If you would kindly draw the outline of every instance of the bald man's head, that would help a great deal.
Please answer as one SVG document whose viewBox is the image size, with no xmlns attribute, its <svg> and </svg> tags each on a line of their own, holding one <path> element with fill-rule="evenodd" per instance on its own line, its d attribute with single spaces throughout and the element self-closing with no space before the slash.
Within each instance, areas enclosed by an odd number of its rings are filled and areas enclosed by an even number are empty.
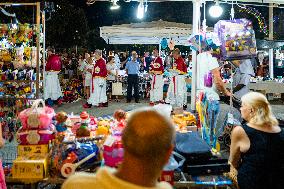
<svg viewBox="0 0 284 189">
<path fill-rule="evenodd" d="M 154 161 L 158 163 L 158 159 L 162 159 L 167 156 L 169 152 L 172 148 L 174 141 L 175 131 L 171 121 L 162 115 L 152 108 L 143 108 L 136 111 L 132 113 L 128 120 L 127 125 L 124 130 L 122 138 L 125 151 L 133 156 L 142 160 L 149 161 Z"/>
</svg>

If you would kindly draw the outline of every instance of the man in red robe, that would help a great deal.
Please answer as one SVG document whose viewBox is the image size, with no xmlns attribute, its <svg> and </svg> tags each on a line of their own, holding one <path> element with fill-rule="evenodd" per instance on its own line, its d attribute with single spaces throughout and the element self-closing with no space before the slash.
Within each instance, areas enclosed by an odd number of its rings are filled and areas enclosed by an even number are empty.
<svg viewBox="0 0 284 189">
<path fill-rule="evenodd" d="M 107 72 L 106 63 L 104 59 L 102 57 L 102 51 L 100 50 L 95 50 L 94 54 L 95 58 L 95 63 L 92 75 L 93 78 L 91 88 L 91 92 L 90 97 L 87 102 L 83 107 L 86 108 L 91 108 L 91 106 L 106 107 L 108 106 L 107 102 L 106 87 L 106 82 Z"/>
<path fill-rule="evenodd" d="M 154 59 L 151 63 L 150 68 L 150 73 L 151 73 L 153 77 L 151 82 L 150 99 L 150 105 L 154 105 L 155 102 L 162 102 L 163 100 L 163 87 L 164 83 L 163 76 L 164 68 L 162 59 L 159 55 L 159 51 L 156 49 L 153 50 Z"/>
<path fill-rule="evenodd" d="M 44 92 L 44 99 L 47 100 L 47 101 L 49 105 L 53 105 L 54 103 L 61 104 L 61 102 L 60 98 L 63 97 L 62 91 L 61 90 L 60 83 L 58 78 L 58 74 L 61 70 L 61 60 L 59 56 L 55 54 L 55 50 L 51 48 L 49 48 L 48 51 L 48 57 L 47 62 L 45 67 L 45 71 Z"/>
<path fill-rule="evenodd" d="M 185 74 L 187 74 L 187 67 L 184 60 L 180 55 L 180 51 L 177 47 L 173 52 L 173 56 L 175 60 L 173 64 L 173 69 L 171 69 L 172 76 L 170 84 L 168 89 L 166 101 L 168 103 L 179 107 L 183 107 L 185 109 L 187 106 L 187 91 L 185 79 Z"/>
</svg>

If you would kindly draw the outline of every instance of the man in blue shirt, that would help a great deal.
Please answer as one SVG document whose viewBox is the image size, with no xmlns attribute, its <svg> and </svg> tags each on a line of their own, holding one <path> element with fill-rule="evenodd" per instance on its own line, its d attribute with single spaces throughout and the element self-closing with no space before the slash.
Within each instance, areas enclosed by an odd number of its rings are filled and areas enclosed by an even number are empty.
<svg viewBox="0 0 284 189">
<path fill-rule="evenodd" d="M 139 99 L 138 82 L 138 75 L 140 67 L 140 65 L 137 59 L 138 56 L 136 52 L 134 50 L 132 53 L 131 61 L 130 59 L 126 64 L 126 67 L 125 67 L 127 75 L 128 75 L 128 79 L 127 94 L 127 103 L 131 102 L 132 96 L 132 88 L 134 88 L 134 94 L 135 102 L 138 103 L 139 103 Z"/>
</svg>

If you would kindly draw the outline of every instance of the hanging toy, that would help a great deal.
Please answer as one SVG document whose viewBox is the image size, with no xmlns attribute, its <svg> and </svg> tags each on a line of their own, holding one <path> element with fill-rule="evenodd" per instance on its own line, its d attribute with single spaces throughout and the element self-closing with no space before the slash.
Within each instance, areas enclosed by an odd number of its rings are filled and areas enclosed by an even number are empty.
<svg viewBox="0 0 284 189">
<path fill-rule="evenodd" d="M 166 49 L 168 47 L 168 43 L 166 38 L 164 38 L 162 39 L 160 45 L 161 43 L 161 48 L 164 49 Z"/>
</svg>

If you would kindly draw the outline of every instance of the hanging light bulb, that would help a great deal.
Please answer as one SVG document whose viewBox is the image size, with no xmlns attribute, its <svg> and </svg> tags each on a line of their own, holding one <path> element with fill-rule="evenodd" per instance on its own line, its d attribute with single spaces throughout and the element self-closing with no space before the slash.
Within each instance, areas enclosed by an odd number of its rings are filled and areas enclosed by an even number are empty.
<svg viewBox="0 0 284 189">
<path fill-rule="evenodd" d="M 143 0 L 141 1 L 140 2 L 138 6 L 137 13 L 137 17 L 138 19 L 142 19 L 144 16 L 144 9 Z"/>
<path fill-rule="evenodd" d="M 215 5 L 211 6 L 209 10 L 210 17 L 211 16 L 215 18 L 217 18 L 221 16 L 223 12 L 223 8 L 219 5 L 219 0 L 216 0 L 216 1 Z"/>
<path fill-rule="evenodd" d="M 110 8 L 111 10 L 115 10 L 120 8 L 121 7 L 117 4 L 117 0 L 112 1 L 113 3 L 113 4 Z"/>
</svg>

